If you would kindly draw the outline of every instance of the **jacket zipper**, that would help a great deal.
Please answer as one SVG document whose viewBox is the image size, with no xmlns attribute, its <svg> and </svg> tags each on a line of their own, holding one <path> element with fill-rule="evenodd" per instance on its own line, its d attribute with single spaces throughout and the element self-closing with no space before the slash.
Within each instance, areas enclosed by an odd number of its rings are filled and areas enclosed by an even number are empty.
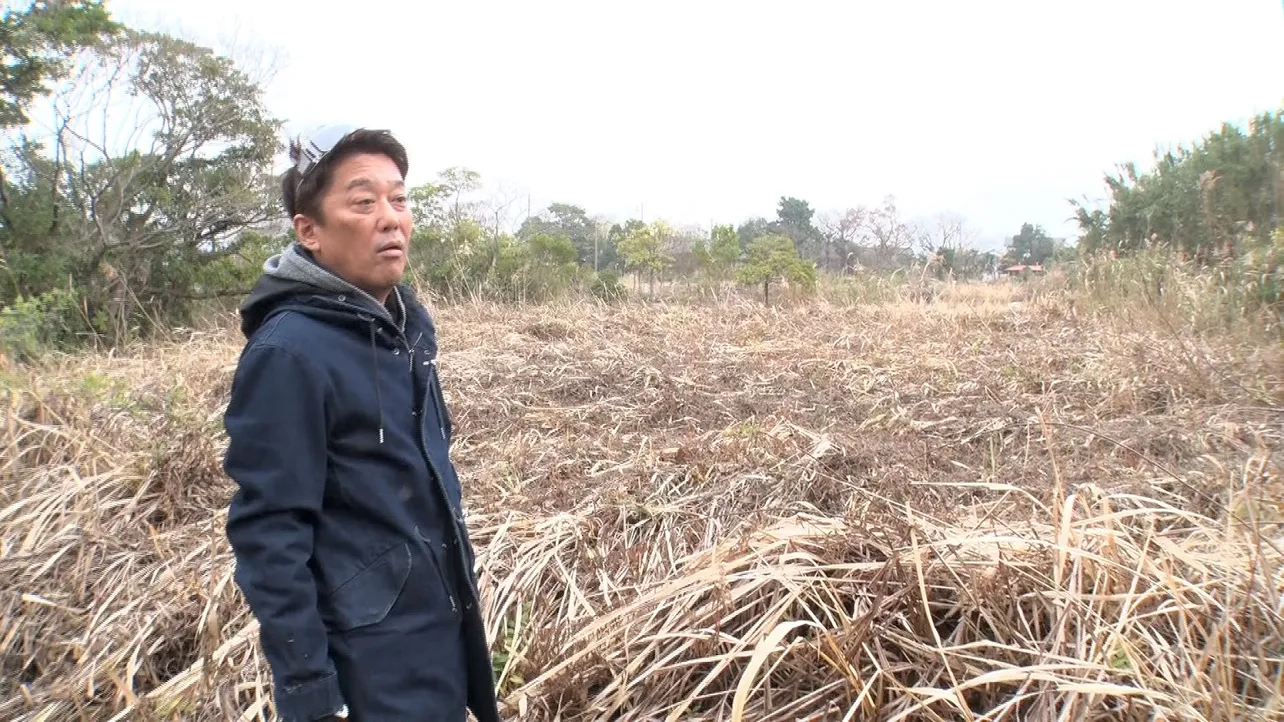
<svg viewBox="0 0 1284 722">
<path fill-rule="evenodd" d="M 421 451 L 432 471 L 435 483 L 441 499 L 449 513 L 448 516 L 456 544 L 461 545 L 455 512 L 444 486 L 440 472 L 431 455 L 427 450 L 428 445 L 424 430 L 424 421 L 428 412 L 428 404 L 436 399 L 433 389 L 433 376 L 436 366 L 432 361 L 424 362 L 429 365 L 430 369 L 425 386 L 425 394 L 418 421 Z M 438 573 L 442 578 L 453 612 L 458 613 L 459 609 L 453 591 L 443 570 L 438 567 Z M 405 338 L 403 333 L 398 336 L 407 349 L 408 357 L 408 366 L 413 382 L 414 370 L 414 349 Z M 466 575 L 464 578 L 471 591 L 471 582 Z M 444 439 L 444 427 L 439 428 Z"/>
<path fill-rule="evenodd" d="M 431 456 L 427 451 L 427 442 L 423 429 L 423 421 L 419 424 L 421 440 L 426 458 L 433 471 L 438 490 L 447 507 L 451 511 L 453 535 L 459 548 L 459 566 L 462 573 L 462 580 L 474 599 L 480 600 L 480 596 L 472 581 L 472 571 L 463 564 L 463 545 L 467 543 L 465 539 L 461 539 L 461 533 L 460 527 L 463 523 L 462 517 L 456 516 L 455 511 L 449 501 L 449 496 L 444 487 L 443 478 Z M 421 413 L 427 414 L 428 408 L 428 402 L 432 401 L 438 410 L 440 420 L 444 414 L 435 391 L 435 384 L 437 368 L 435 359 L 429 362 L 430 372 L 427 379 L 424 405 Z M 440 429 L 444 438 L 444 424 Z"/>
<path fill-rule="evenodd" d="M 462 564 L 462 545 L 464 541 L 460 539 L 459 525 L 463 521 L 456 515 L 443 484 L 441 473 L 428 450 L 427 438 L 424 433 L 424 423 L 430 402 L 436 406 L 436 396 L 433 385 L 436 369 L 435 359 L 423 363 L 431 366 L 426 383 L 424 399 L 418 423 L 421 451 L 431 470 L 441 501 L 449 511 L 448 515 L 453 537 L 461 552 L 459 556 Z M 398 331 L 395 336 L 407 350 L 408 367 L 413 383 L 414 371 L 414 349 L 403 332 Z M 458 613 L 459 609 L 454 594 L 443 570 L 437 565 L 439 575 L 442 579 L 454 613 Z M 479 599 L 479 594 L 472 584 L 470 570 L 464 569 L 463 580 L 474 598 Z M 438 426 L 444 440 L 444 423 Z M 420 539 L 427 545 L 432 542 Z M 428 549 L 428 554 L 433 554 L 432 550 Z M 416 342 L 423 337 L 421 333 Z"/>
<path fill-rule="evenodd" d="M 452 535 L 458 545 L 458 532 L 455 522 L 455 513 L 441 479 L 440 471 L 433 460 L 432 455 L 427 452 L 427 441 L 424 432 L 423 416 L 418 422 L 422 452 L 433 473 L 435 483 L 441 499 L 449 513 L 447 514 L 452 528 Z M 443 579 L 453 611 L 457 613 L 458 609 L 454 594 L 447 579 Z M 425 394 L 425 402 L 421 410 L 421 414 L 426 415 L 428 409 L 427 404 L 428 398 L 431 394 L 430 385 Z M 439 573 L 444 577 L 444 571 L 439 569 Z"/>
</svg>

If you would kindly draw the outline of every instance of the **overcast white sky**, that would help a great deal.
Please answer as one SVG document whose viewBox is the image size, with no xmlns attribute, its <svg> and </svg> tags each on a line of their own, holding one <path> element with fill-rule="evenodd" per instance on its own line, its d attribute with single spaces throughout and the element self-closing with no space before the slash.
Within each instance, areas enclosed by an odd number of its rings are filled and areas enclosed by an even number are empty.
<svg viewBox="0 0 1284 722">
<path fill-rule="evenodd" d="M 687 0 L 337 2 L 322 0 L 109 0 L 114 16 L 133 25 L 175 32 L 220 47 L 231 36 L 275 50 L 279 64 L 267 101 L 292 130 L 318 123 L 347 121 L 392 128 L 411 150 L 411 183 L 428 181 L 443 167 L 464 164 L 522 197 L 529 194 L 533 210 L 559 200 L 622 219 L 640 212 L 681 224 L 736 223 L 755 215 L 772 217 L 780 195 L 798 195 L 820 212 L 876 202 L 891 193 L 909 217 L 949 211 L 964 215 L 989 247 L 1031 221 L 1058 235 L 1075 235 L 1068 197 L 1103 196 L 1102 174 L 1127 159 L 1147 163 L 1156 145 L 1192 141 L 1225 122 L 1284 107 L 1284 6 L 1280 0 L 905 0 L 764 2 Z"/>
</svg>

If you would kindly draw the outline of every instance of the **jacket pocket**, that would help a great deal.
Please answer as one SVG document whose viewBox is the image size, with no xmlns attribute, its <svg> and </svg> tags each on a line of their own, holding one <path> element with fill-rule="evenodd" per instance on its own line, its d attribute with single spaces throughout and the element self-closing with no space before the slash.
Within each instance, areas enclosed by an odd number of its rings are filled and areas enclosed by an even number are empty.
<svg viewBox="0 0 1284 722">
<path fill-rule="evenodd" d="M 424 544 L 425 553 L 435 570 L 442 589 L 448 599 L 452 613 L 458 614 L 457 588 L 450 581 L 452 575 L 445 574 L 433 540 L 418 527 L 416 527 L 416 533 Z"/>
<path fill-rule="evenodd" d="M 399 598 L 410 575 L 412 563 L 410 546 L 404 543 L 394 545 L 352 577 L 342 583 L 324 597 L 320 606 L 324 623 L 333 631 L 342 632 L 376 624 L 383 621 Z"/>
</svg>

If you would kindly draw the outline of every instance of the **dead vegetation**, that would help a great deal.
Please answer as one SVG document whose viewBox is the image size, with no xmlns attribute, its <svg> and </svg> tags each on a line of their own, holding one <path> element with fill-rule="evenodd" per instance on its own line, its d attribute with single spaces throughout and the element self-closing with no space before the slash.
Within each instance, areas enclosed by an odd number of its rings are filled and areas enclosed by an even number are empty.
<svg viewBox="0 0 1284 722">
<path fill-rule="evenodd" d="M 457 462 L 469 488 L 470 514 L 499 682 L 509 714 L 520 719 L 1284 720 L 1280 550 L 1284 352 L 1277 345 L 1078 317 L 1069 302 L 1048 300 L 1017 305 L 989 297 L 920 305 L 816 306 L 774 310 L 750 303 L 692 306 L 457 307 L 440 310 L 444 372 L 458 427 Z M 26 720 L 269 719 L 268 675 L 252 622 L 231 580 L 231 558 L 221 531 L 231 486 L 221 475 L 221 414 L 240 339 L 208 333 L 122 355 L 71 358 L 10 377 L 0 474 L 0 718 Z"/>
</svg>

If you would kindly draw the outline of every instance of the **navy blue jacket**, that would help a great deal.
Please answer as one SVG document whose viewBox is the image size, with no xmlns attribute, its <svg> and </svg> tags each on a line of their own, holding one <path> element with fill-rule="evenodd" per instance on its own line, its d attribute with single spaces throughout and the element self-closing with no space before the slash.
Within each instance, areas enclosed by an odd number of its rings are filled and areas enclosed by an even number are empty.
<svg viewBox="0 0 1284 722">
<path fill-rule="evenodd" d="M 493 673 L 479 607 L 473 553 L 463 519 L 461 486 L 449 456 L 452 430 L 437 371 L 437 335 L 429 315 L 407 287 L 399 287 L 385 306 L 325 270 L 297 245 L 267 263 L 263 278 L 242 307 L 242 329 L 248 339 L 235 373 L 224 424 L 229 438 L 224 469 L 239 487 L 230 504 L 226 531 L 236 559 L 235 580 L 260 624 L 261 644 L 272 670 L 276 710 L 283 722 L 319 720 L 347 705 L 352 722 L 465 720 L 468 706 L 481 722 L 498 722 Z"/>
</svg>

